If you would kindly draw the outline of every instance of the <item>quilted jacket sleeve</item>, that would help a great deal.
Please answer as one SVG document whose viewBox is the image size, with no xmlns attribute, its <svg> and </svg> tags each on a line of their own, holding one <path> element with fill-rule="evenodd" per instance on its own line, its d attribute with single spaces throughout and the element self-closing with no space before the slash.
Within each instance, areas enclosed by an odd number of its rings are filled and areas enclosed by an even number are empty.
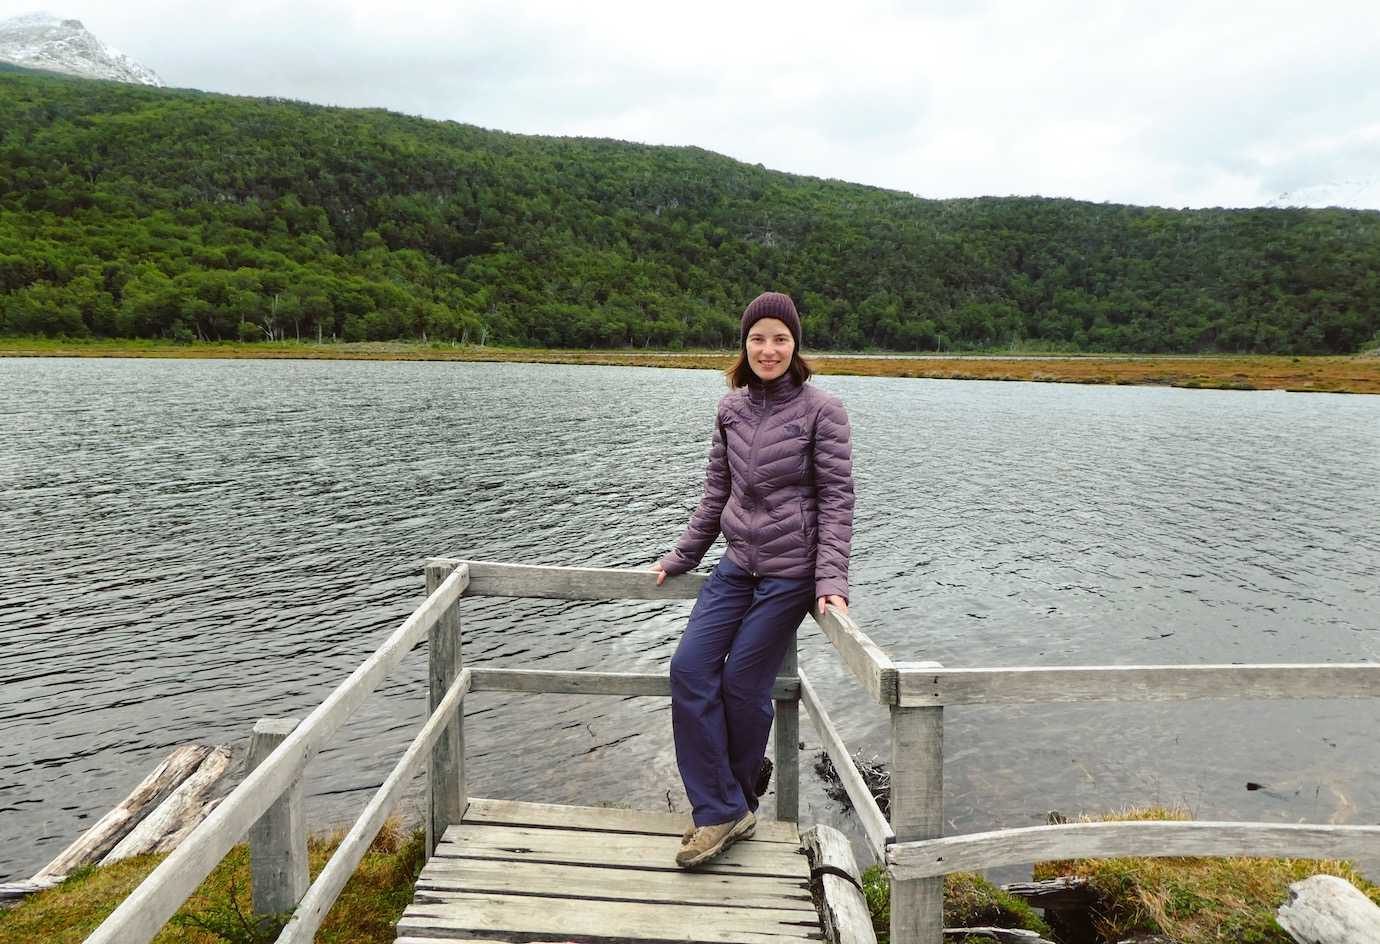
<svg viewBox="0 0 1380 944">
<path fill-rule="evenodd" d="M 837 594 L 847 600 L 849 592 L 848 575 L 854 504 L 854 488 L 851 458 L 851 432 L 847 414 L 840 400 L 831 397 L 820 411 L 815 425 L 814 464 L 818 506 L 818 540 L 815 570 L 816 597 Z"/>
<path fill-rule="evenodd" d="M 696 566 L 720 533 L 720 517 L 728 498 L 730 489 L 730 477 L 721 406 L 712 437 L 703 496 L 675 548 L 661 559 L 660 564 L 669 576 L 684 573 Z"/>
</svg>

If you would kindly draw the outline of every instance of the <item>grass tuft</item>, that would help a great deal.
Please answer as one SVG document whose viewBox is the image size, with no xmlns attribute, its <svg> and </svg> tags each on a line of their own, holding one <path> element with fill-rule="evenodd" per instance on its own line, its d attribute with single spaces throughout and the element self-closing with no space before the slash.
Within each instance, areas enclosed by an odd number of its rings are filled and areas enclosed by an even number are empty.
<svg viewBox="0 0 1380 944">
<path fill-rule="evenodd" d="M 1380 905 L 1380 889 L 1363 878 L 1350 863 L 1339 860 L 1277 859 L 1241 857 L 1193 857 L 1159 858 L 1130 857 L 1094 860 L 1069 860 L 1038 863 L 1033 871 L 1036 881 L 1063 875 L 1087 878 L 1100 898 L 1093 915 L 1093 925 L 1106 941 L 1119 941 L 1137 934 L 1161 934 L 1181 944 L 1218 944 L 1224 940 L 1244 944 L 1295 944 L 1275 921 L 1275 910 L 1288 898 L 1288 885 L 1316 874 L 1336 875 L 1349 881 Z M 1179 807 L 1131 807 L 1078 820 L 1083 822 L 1108 821 L 1191 820 L 1190 811 Z"/>
<path fill-rule="evenodd" d="M 324 944 L 387 944 L 395 939 L 395 924 L 412 898 L 414 884 L 425 859 L 424 831 L 407 829 L 396 819 L 388 820 L 326 918 L 315 940 Z M 161 854 L 135 857 L 109 866 L 79 869 L 58 886 L 33 896 L 7 912 L 0 911 L 0 944 L 80 944 L 167 855 Z M 250 914 L 250 877 L 248 847 L 243 844 L 234 847 L 154 939 L 154 944 L 216 944 L 255 940 L 250 936 L 239 937 L 237 913 Z M 309 840 L 309 872 L 314 879 L 343 839 L 343 832 Z"/>
</svg>

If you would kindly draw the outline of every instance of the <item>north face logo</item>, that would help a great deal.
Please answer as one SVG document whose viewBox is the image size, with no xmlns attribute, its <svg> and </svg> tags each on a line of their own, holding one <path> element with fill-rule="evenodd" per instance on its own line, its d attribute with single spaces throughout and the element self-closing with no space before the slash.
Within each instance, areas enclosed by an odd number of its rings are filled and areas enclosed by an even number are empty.
<svg viewBox="0 0 1380 944">
<path fill-rule="evenodd" d="M 783 429 L 784 434 L 788 436 L 796 436 L 801 435 L 803 431 L 800 425 L 796 423 L 789 423 L 784 426 Z"/>
</svg>

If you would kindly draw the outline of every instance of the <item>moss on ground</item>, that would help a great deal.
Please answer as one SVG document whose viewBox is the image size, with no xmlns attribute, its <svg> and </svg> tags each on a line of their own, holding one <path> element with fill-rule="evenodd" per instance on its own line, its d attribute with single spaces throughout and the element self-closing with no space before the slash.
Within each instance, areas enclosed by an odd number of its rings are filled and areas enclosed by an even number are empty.
<svg viewBox="0 0 1380 944">
<path fill-rule="evenodd" d="M 1051 931 L 1035 910 L 1020 899 L 1007 893 L 976 873 L 959 872 L 945 876 L 944 901 L 944 927 L 1000 927 L 1026 929 L 1048 936 Z M 889 878 L 881 867 L 874 865 L 865 870 L 862 877 L 864 892 L 880 944 L 889 943 Z"/>
<path fill-rule="evenodd" d="M 1066 875 L 1088 878 L 1101 899 L 1093 914 L 1095 928 L 1107 941 L 1118 941 L 1139 933 L 1161 934 L 1181 944 L 1219 944 L 1225 940 L 1241 944 L 1295 944 L 1274 919 L 1278 907 L 1288 898 L 1288 885 L 1313 875 L 1328 874 L 1345 878 L 1380 905 L 1380 888 L 1364 879 L 1348 861 L 1332 860 L 1223 857 L 1129 858 L 1072 860 L 1038 863 L 1033 871 L 1036 880 Z M 1082 817 L 1080 821 L 1187 820 L 1193 818 L 1186 809 L 1152 806 Z"/>
<path fill-rule="evenodd" d="M 412 896 L 413 885 L 424 861 L 424 833 L 405 831 L 392 822 L 382 830 L 327 917 L 315 939 L 322 944 L 388 944 L 395 939 L 395 925 Z M 7 912 L 0 910 L 0 944 L 80 944 L 166 856 L 146 854 L 105 867 L 79 870 L 59 886 L 33 896 Z M 257 939 L 245 929 L 239 915 L 250 914 L 249 850 L 242 844 L 233 849 L 154 939 L 154 944 L 224 944 L 228 941 L 251 942 Z M 309 870 L 315 878 L 343 837 L 314 838 L 309 844 Z"/>
</svg>

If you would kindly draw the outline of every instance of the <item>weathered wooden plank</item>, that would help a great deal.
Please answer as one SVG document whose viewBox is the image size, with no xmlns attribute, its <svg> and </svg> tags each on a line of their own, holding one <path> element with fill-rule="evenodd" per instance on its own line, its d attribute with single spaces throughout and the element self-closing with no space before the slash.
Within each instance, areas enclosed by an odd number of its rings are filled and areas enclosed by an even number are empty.
<svg viewBox="0 0 1380 944">
<path fill-rule="evenodd" d="M 1236 856 L 1304 858 L 1347 858 L 1373 854 L 1380 840 L 1380 826 L 1359 826 L 1226 822 L 1151 821 L 1075 823 L 1004 830 L 893 844 L 887 854 L 890 874 L 901 879 L 937 877 L 953 872 L 1056 859 L 1125 857 Z"/>
<path fill-rule="evenodd" d="M 1339 664 L 1169 665 L 912 669 L 901 663 L 900 702 L 903 706 L 983 704 L 1171 701 L 1197 699 L 1264 699 L 1380 697 L 1380 663 Z"/>
<path fill-rule="evenodd" d="M 155 853 L 170 852 L 174 849 L 203 821 L 207 818 L 222 801 L 224 797 L 218 797 L 207 801 L 200 811 L 186 818 L 178 828 L 165 834 L 154 846 L 150 851 Z"/>
<path fill-rule="evenodd" d="M 896 839 L 896 835 L 858 769 L 843 740 L 834 726 L 805 673 L 801 671 L 799 675 L 803 703 L 825 750 L 831 760 L 873 849 L 879 857 L 883 855 L 888 844 Z"/>
<path fill-rule="evenodd" d="M 1022 899 L 1029 905 L 1049 911 L 1089 907 L 1096 899 L 1097 895 L 1087 878 L 1072 876 L 1061 876 L 1051 879 L 1003 884 L 1003 890 Z"/>
<path fill-rule="evenodd" d="M 0 883 L 0 910 L 12 907 L 29 896 L 56 886 L 62 882 L 62 877 L 53 877 L 40 880 L 33 879 L 4 883 Z"/>
<path fill-rule="evenodd" d="M 435 558 L 428 561 L 428 566 L 467 564 L 470 569 L 469 596 L 501 596 L 579 600 L 653 599 L 680 599 L 695 598 L 707 575 L 691 573 L 669 577 L 657 587 L 655 571 L 647 569 L 568 567 L 512 564 L 444 558 Z"/>
<path fill-rule="evenodd" d="M 307 827 L 302 776 L 298 775 L 249 829 L 251 873 L 251 902 L 254 915 L 268 915 L 291 910 L 307 891 L 310 883 L 307 844 Z M 265 762 L 290 735 L 299 723 L 297 718 L 262 718 L 254 724 L 245 767 L 251 771 Z"/>
<path fill-rule="evenodd" d="M 942 834 L 943 790 L 943 708 L 908 708 L 892 706 L 891 714 L 892 768 L 890 804 L 891 825 L 899 842 L 928 839 Z M 929 944 L 943 944 L 943 878 L 902 875 L 892 872 L 890 940 Z"/>
<path fill-rule="evenodd" d="M 463 719 L 462 711 L 444 730 L 433 747 L 427 774 L 427 800 L 429 813 L 426 824 L 427 851 L 431 852 L 445 828 L 459 822 L 464 809 L 465 795 Z M 461 626 L 458 601 L 444 611 L 429 630 L 428 643 L 429 692 L 428 714 L 435 712 L 463 668 Z M 454 568 L 429 565 L 426 569 L 427 595 L 435 592 Z"/>
<path fill-rule="evenodd" d="M 101 860 L 102 865 L 158 850 L 163 840 L 203 818 L 209 811 L 207 807 L 211 793 L 231 767 L 231 752 L 228 746 L 219 746 L 209 752 L 198 768 L 175 789 Z"/>
<path fill-rule="evenodd" d="M 311 944 L 321 923 L 396 805 L 404 790 L 423 763 L 429 760 L 432 748 L 459 711 L 470 682 L 470 671 L 462 671 L 401 758 L 390 772 L 299 903 L 293 915 L 276 940 L 276 944 Z"/>
<path fill-rule="evenodd" d="M 261 766 L 254 769 L 228 797 L 89 935 L 84 944 L 146 944 L 246 831 L 298 776 L 305 765 L 421 639 L 435 620 L 465 591 L 468 570 L 461 566 L 307 717 Z"/>
<path fill-rule="evenodd" d="M 835 648 L 844 665 L 874 700 L 881 704 L 895 704 L 898 697 L 897 689 L 898 677 L 895 667 L 885 652 L 863 633 L 851 616 L 843 614 L 831 605 L 822 618 L 813 606 L 810 612 L 816 623 Z"/>
<path fill-rule="evenodd" d="M 1055 944 L 1035 932 L 1022 929 L 1003 928 L 994 926 L 979 926 L 964 928 L 945 928 L 943 934 L 946 941 L 960 942 L 970 944 L 975 941 L 992 942 L 992 944 Z"/>
<path fill-rule="evenodd" d="M 583 670 L 553 670 L 513 669 L 472 666 L 475 691 L 492 691 L 552 694 L 580 694 L 669 697 L 671 693 L 669 673 L 598 672 Z M 772 696 L 779 699 L 794 698 L 798 693 L 798 683 L 793 678 L 778 678 L 773 687 Z"/>
<path fill-rule="evenodd" d="M 1277 909 L 1277 922 L 1299 944 L 1351 944 L 1380 941 L 1380 908 L 1351 883 L 1339 877 L 1328 875 L 1316 875 L 1289 885 L 1289 899 Z"/>
<path fill-rule="evenodd" d="M 436 936 L 446 932 L 520 935 L 529 940 L 589 941 L 610 940 L 633 942 L 645 941 L 726 942 L 744 943 L 821 940 L 817 917 L 797 910 L 743 909 L 705 906 L 559 900 L 538 897 L 458 895 L 443 904 L 414 904 L 407 908 L 398 926 L 399 935 Z"/>
<path fill-rule="evenodd" d="M 147 815 L 156 808 L 201 765 L 212 749 L 203 745 L 190 744 L 177 747 L 137 785 L 124 800 L 97 821 L 31 878 L 36 882 L 61 878 L 77 867 L 98 863 L 107 854 Z"/>
<path fill-rule="evenodd" d="M 680 836 L 605 834 L 593 837 L 587 832 L 560 829 L 462 825 L 448 830 L 435 853 L 435 857 L 476 858 L 625 867 L 677 871 L 674 856 L 680 845 Z M 800 851 L 780 843 L 739 841 L 703 870 L 724 874 L 750 874 L 772 876 L 797 877 L 807 874 L 806 862 Z"/>
<path fill-rule="evenodd" d="M 472 798 L 463 819 L 466 824 L 480 823 L 638 834 L 652 834 L 679 837 L 689 822 L 688 815 L 663 812 L 614 808 L 570 806 L 520 801 Z M 759 819 L 752 842 L 783 842 L 794 848 L 799 846 L 799 833 L 796 824 Z"/>
<path fill-rule="evenodd" d="M 660 870 L 606 868 L 598 866 L 439 858 L 428 861 L 415 885 L 419 895 L 424 890 L 437 893 L 460 892 L 490 895 L 525 894 L 559 898 L 616 900 L 743 907 L 815 910 L 805 876 L 792 879 L 726 875 L 694 871 L 674 873 Z"/>
<path fill-rule="evenodd" d="M 798 695 L 774 699 L 775 713 L 773 738 L 775 759 L 774 777 L 775 781 L 775 808 L 777 821 L 797 822 L 799 817 L 799 716 Z M 798 644 L 794 633 L 776 680 L 776 685 L 795 683 L 797 690 Z"/>
<path fill-rule="evenodd" d="M 848 841 L 837 829 L 821 824 L 804 831 L 802 840 L 814 873 L 818 874 L 822 893 L 821 911 L 827 939 L 833 944 L 876 944 L 877 940 L 868 906 L 861 890 L 861 876 Z M 836 868 L 851 877 L 851 881 L 832 873 Z"/>
</svg>

